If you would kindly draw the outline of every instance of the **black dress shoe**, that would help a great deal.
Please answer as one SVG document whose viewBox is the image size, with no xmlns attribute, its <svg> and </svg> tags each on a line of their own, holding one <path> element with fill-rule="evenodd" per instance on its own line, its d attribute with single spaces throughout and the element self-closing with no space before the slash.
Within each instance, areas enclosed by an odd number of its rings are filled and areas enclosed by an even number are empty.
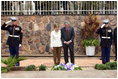
<svg viewBox="0 0 118 79">
<path fill-rule="evenodd" d="M 117 59 L 113 60 L 116 61 L 117 61 Z"/>
</svg>

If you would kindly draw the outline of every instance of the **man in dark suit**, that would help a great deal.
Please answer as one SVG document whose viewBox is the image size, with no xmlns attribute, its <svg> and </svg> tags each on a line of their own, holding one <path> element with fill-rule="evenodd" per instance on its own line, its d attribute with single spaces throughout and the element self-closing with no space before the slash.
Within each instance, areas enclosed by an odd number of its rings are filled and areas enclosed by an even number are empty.
<svg viewBox="0 0 118 79">
<path fill-rule="evenodd" d="M 65 28 L 64 26 L 61 30 L 61 38 L 63 45 L 64 51 L 64 55 L 65 63 L 66 63 L 70 62 L 68 60 L 68 47 L 70 51 L 71 64 L 72 62 L 74 65 L 74 28 L 70 26 L 69 27 L 69 22 L 67 21 L 64 22 Z"/>
<path fill-rule="evenodd" d="M 114 38 L 115 50 L 115 61 L 117 61 L 117 26 L 114 30 Z"/>
</svg>

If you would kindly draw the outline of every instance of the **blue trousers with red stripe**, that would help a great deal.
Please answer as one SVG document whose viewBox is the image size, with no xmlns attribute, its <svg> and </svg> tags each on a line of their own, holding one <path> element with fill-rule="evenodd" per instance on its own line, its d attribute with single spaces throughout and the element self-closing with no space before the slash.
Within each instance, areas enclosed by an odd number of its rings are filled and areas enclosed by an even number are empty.
<svg viewBox="0 0 118 79">
<path fill-rule="evenodd" d="M 102 47 L 102 63 L 104 64 L 108 62 L 110 62 L 110 51 L 111 47 Z"/>
<path fill-rule="evenodd" d="M 16 54 L 17 59 L 19 56 L 19 46 L 14 46 L 16 47 L 9 46 L 10 55 L 11 55 L 13 59 Z M 16 66 L 19 66 L 21 64 L 18 62 L 17 61 Z"/>
</svg>

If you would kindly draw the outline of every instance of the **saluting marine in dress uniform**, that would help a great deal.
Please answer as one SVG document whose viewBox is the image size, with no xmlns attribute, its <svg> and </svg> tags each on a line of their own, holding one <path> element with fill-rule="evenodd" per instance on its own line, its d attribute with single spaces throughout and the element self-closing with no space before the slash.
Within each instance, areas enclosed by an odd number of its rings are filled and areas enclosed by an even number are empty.
<svg viewBox="0 0 118 79">
<path fill-rule="evenodd" d="M 15 17 L 11 17 L 11 20 L 4 23 L 1 28 L 3 30 L 7 30 L 9 32 L 9 36 L 7 40 L 7 45 L 9 45 L 9 48 L 10 54 L 12 57 L 13 59 L 16 54 L 17 59 L 19 56 L 19 47 L 21 46 L 22 42 L 23 32 L 22 34 L 22 29 L 19 25 L 18 27 L 16 20 L 18 19 Z M 19 66 L 20 65 L 18 61 L 16 64 L 16 66 Z M 9 23 L 12 22 L 12 24 L 10 25 L 7 24 Z"/>
<path fill-rule="evenodd" d="M 109 21 L 108 19 L 107 19 L 103 21 L 104 24 L 98 29 L 96 33 L 99 34 L 100 34 L 101 41 L 100 44 L 102 51 L 102 63 L 104 64 L 108 62 L 110 62 L 110 51 L 112 43 L 112 30 L 110 26 L 108 25 Z"/>
</svg>

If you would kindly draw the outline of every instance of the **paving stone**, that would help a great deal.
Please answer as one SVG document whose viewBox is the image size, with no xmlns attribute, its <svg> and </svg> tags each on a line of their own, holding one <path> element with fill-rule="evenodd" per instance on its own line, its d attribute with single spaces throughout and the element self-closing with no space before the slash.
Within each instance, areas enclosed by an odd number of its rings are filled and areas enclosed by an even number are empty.
<svg viewBox="0 0 118 79">
<path fill-rule="evenodd" d="M 113 73 L 115 73 L 115 75 L 111 75 L 111 71 L 106 71 L 110 74 L 104 73 L 104 71 L 100 70 L 86 70 L 82 71 L 14 71 L 7 73 L 5 73 L 1 74 L 1 77 L 4 78 L 117 78 L 117 73 L 116 75 L 117 71 L 112 70 Z"/>
</svg>

